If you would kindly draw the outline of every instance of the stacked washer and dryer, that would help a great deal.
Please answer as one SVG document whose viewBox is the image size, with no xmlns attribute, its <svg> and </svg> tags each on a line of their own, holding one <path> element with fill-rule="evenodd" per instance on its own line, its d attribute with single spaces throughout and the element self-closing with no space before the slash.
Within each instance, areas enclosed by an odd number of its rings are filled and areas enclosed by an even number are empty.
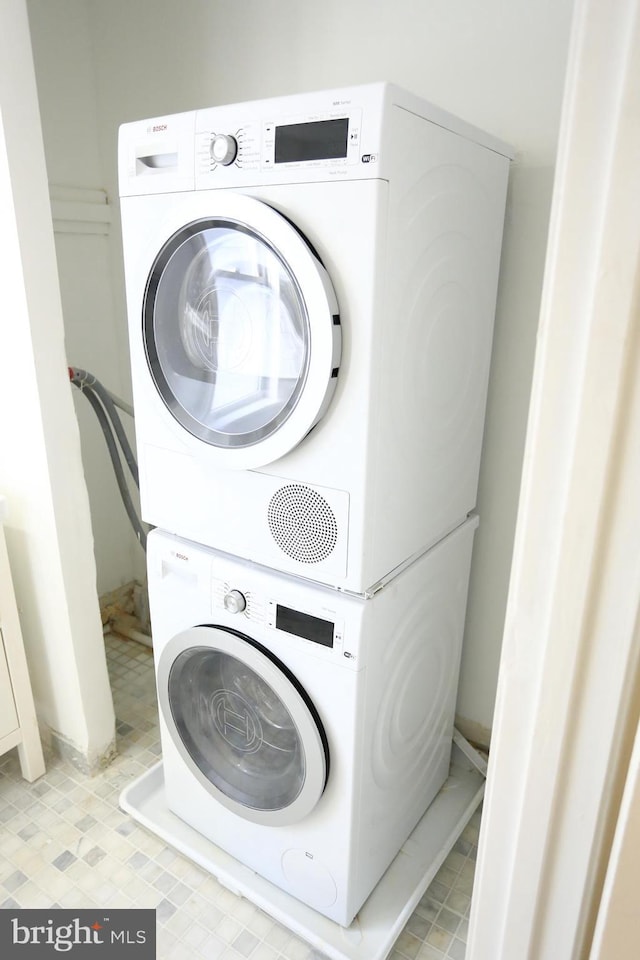
<svg viewBox="0 0 640 960">
<path fill-rule="evenodd" d="M 211 108 L 124 125 L 120 131 L 119 164 L 127 301 L 143 519 L 155 527 L 148 539 L 148 578 L 167 805 L 174 814 L 262 877 L 343 926 L 348 926 L 447 778 L 473 537 L 477 488 L 510 151 L 504 144 L 390 84 L 374 85 Z"/>
</svg>

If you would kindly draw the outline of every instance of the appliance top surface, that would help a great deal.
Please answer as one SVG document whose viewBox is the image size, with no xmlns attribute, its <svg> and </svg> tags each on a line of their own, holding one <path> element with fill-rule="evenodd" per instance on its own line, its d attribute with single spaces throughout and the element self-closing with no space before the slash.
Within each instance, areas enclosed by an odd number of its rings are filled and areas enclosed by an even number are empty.
<svg viewBox="0 0 640 960">
<path fill-rule="evenodd" d="M 347 87 L 285 95 L 277 97 L 235 103 L 196 110 L 196 126 L 206 124 L 208 117 L 213 111 L 226 110 L 242 113 L 255 111 L 263 116 L 276 120 L 293 116 L 297 112 L 304 116 L 308 113 L 328 111 L 339 113 L 349 109 L 364 109 L 382 114 L 392 106 L 397 106 L 418 116 L 511 157 L 513 153 L 512 148 L 485 132 L 430 102 L 390 82 L 378 82 Z"/>
<path fill-rule="evenodd" d="M 214 112 L 231 111 L 237 115 L 253 113 L 276 120 L 290 116 L 297 111 L 303 114 L 317 110 L 330 110 L 340 112 L 340 108 L 348 107 L 373 109 L 381 112 L 395 105 L 512 158 L 514 149 L 504 142 L 430 102 L 391 82 L 376 82 L 326 90 L 297 93 L 261 99 L 220 104 L 175 115 L 173 117 L 191 117 L 195 119 L 196 129 L 206 126 L 209 118 Z M 121 130 L 144 124 L 151 127 L 165 123 L 168 117 L 160 116 L 122 124 Z"/>
</svg>

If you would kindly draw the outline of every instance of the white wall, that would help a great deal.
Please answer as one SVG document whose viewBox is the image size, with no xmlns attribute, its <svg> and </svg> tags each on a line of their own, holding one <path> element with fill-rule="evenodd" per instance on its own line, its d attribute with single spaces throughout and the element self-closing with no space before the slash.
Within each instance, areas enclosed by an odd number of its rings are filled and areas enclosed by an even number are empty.
<svg viewBox="0 0 640 960">
<path fill-rule="evenodd" d="M 486 741 L 492 720 L 538 313 L 547 224 L 572 0 L 487 0 L 482 4 L 459 0 L 329 0 L 317 5 L 291 0 L 108 0 L 29 0 L 35 35 L 41 30 L 40 49 L 48 43 L 48 73 L 58 76 L 59 89 L 87 81 L 87 50 L 95 73 L 99 157 L 105 186 L 112 201 L 117 199 L 116 146 L 118 125 L 125 121 L 221 103 L 382 79 L 392 80 L 512 143 L 517 151 L 510 191 L 479 503 L 481 518 L 474 561 L 459 704 L 467 732 Z M 83 1 L 89 20 L 82 23 L 82 45 L 90 32 L 91 45 L 77 60 L 65 55 L 66 17 L 80 13 Z M 118 344 L 123 343 L 124 313 L 118 227 L 115 219 L 112 232 Z M 81 110 L 71 142 L 96 132 L 86 104 Z"/>
<path fill-rule="evenodd" d="M 84 0 L 29 0 L 28 6 L 49 183 L 53 195 L 75 205 L 68 211 L 63 203 L 54 203 L 56 249 L 64 317 L 66 354 L 69 365 L 88 369 L 110 390 L 130 401 L 130 378 L 124 317 L 116 313 L 111 264 L 110 226 L 94 208 L 106 199 L 96 103 L 95 77 L 88 10 Z M 131 529 L 122 504 L 101 429 L 91 407 L 75 388 L 70 387 L 79 423 L 85 476 L 89 492 L 97 569 L 97 588 L 100 595 L 136 578 L 144 578 L 144 554 Z M 123 415 L 123 420 L 133 439 L 132 423 Z"/>
<path fill-rule="evenodd" d="M 553 176 L 553 166 L 527 166 L 524 153 L 511 169 L 494 340 L 478 498 L 480 524 L 474 548 L 458 705 L 458 725 L 466 735 L 482 744 L 488 744 L 491 731 L 509 579 L 534 354 Z"/>
<path fill-rule="evenodd" d="M 69 392 L 63 344 L 63 328 L 40 125 L 25 0 L 0 0 L 0 219 L 3 256 L 3 303 L 0 326 L 0 488 L 8 499 L 7 543 L 39 721 L 82 768 L 93 769 L 113 748 L 114 722 L 96 594 L 88 500 L 82 472 L 78 431 Z"/>
</svg>

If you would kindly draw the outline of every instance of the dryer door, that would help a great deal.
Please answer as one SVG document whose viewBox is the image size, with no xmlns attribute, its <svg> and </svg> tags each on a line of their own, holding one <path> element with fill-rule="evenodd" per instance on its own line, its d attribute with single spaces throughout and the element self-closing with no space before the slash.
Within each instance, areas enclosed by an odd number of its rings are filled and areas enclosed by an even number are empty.
<svg viewBox="0 0 640 960">
<path fill-rule="evenodd" d="M 335 388 L 340 360 L 341 340 L 337 301 L 328 275 L 306 238 L 283 216 L 259 200 L 223 191 L 206 198 L 210 215 L 185 225 L 165 241 L 148 276 L 143 305 L 143 334 L 148 365 L 156 387 L 167 408 L 180 426 L 209 446 L 213 459 L 223 467 L 255 468 L 276 460 L 297 445 L 324 414 Z"/>
<path fill-rule="evenodd" d="M 245 635 L 217 626 L 197 626 L 177 635 L 165 647 L 158 663 L 158 692 L 161 711 L 172 740 L 194 776 L 221 804 L 245 819 L 265 825 L 288 825 L 303 819 L 314 808 L 324 791 L 328 770 L 327 741 L 318 715 L 297 679 L 268 651 Z"/>
</svg>

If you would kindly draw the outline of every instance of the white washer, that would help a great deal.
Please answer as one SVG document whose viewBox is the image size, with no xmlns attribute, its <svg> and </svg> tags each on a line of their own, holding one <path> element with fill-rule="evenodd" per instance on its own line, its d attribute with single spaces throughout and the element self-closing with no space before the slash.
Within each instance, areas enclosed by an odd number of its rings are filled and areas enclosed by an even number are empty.
<svg viewBox="0 0 640 960">
<path fill-rule="evenodd" d="M 120 132 L 119 161 L 123 238 L 143 519 L 192 540 L 307 578 L 362 593 L 462 522 L 475 506 L 510 150 L 497 140 L 393 86 L 373 85 L 208 109 L 124 125 Z"/>
<path fill-rule="evenodd" d="M 149 580 L 166 796 L 169 809 L 246 866 L 341 925 L 349 924 L 447 778 L 473 534 L 478 519 L 468 520 L 368 600 L 239 560 L 156 530 L 149 536 Z"/>
</svg>

